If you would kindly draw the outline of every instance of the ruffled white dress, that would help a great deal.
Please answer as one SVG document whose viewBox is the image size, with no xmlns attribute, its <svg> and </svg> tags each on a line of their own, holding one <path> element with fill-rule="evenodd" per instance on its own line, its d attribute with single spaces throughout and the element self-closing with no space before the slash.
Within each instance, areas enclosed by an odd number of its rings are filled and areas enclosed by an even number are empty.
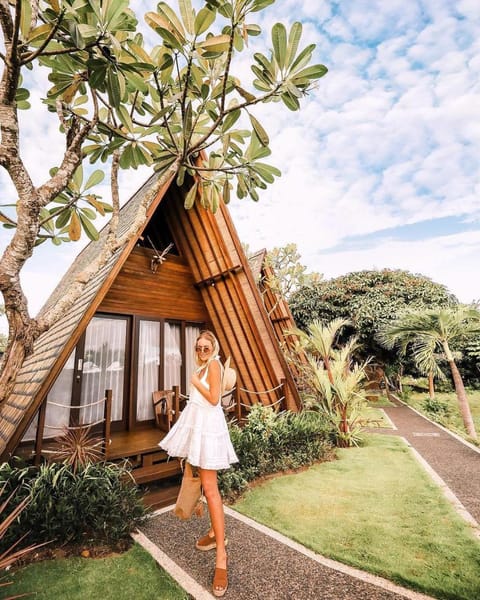
<svg viewBox="0 0 480 600">
<path fill-rule="evenodd" d="M 205 469 L 216 470 L 229 468 L 232 463 L 239 462 L 230 439 L 227 425 L 220 401 L 215 406 L 208 402 L 195 387 L 191 386 L 189 399 L 178 420 L 159 445 L 163 449 L 172 457 L 186 458 L 191 465 Z M 203 385 L 209 389 L 207 380 L 208 368 L 201 379 Z"/>
</svg>

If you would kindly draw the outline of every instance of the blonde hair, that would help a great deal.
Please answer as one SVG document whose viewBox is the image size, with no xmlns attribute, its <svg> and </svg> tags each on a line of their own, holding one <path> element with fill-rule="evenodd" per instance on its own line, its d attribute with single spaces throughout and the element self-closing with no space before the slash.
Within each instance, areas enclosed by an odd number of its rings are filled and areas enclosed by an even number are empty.
<svg viewBox="0 0 480 600">
<path fill-rule="evenodd" d="M 198 353 L 194 350 L 195 355 L 194 359 L 197 366 L 205 366 L 209 364 L 212 360 L 216 359 L 218 355 L 220 350 L 219 343 L 215 335 L 209 330 L 204 330 L 199 333 L 196 339 L 195 344 L 195 349 L 200 338 L 204 338 L 211 342 L 212 346 L 212 352 L 210 358 L 206 362 L 200 361 Z"/>
</svg>

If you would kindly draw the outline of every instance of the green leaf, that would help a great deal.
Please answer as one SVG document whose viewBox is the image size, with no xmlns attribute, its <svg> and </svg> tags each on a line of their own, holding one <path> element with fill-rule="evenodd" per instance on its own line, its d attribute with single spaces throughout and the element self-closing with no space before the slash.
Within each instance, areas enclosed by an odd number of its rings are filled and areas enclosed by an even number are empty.
<svg viewBox="0 0 480 600">
<path fill-rule="evenodd" d="M 198 183 L 196 180 L 195 182 L 190 189 L 187 194 L 185 198 L 184 204 L 184 208 L 187 210 L 191 209 L 194 205 L 196 197 L 198 187 Z"/>
<path fill-rule="evenodd" d="M 128 111 L 124 105 L 121 105 L 116 108 L 116 113 L 121 122 L 130 133 L 133 133 L 134 127 L 132 120 Z"/>
<path fill-rule="evenodd" d="M 223 35 L 212 36 L 203 41 L 197 44 L 197 50 L 204 52 L 222 53 L 227 51 L 229 47 L 230 38 L 228 35 L 222 34 Z"/>
<path fill-rule="evenodd" d="M 200 35 L 207 31 L 215 19 L 215 13 L 207 8 L 208 7 L 203 7 L 198 13 L 195 19 L 194 28 L 194 32 L 196 36 Z"/>
<path fill-rule="evenodd" d="M 274 182 L 274 177 L 281 177 L 281 172 L 275 166 L 269 165 L 265 163 L 260 163 L 256 162 L 251 165 L 252 169 L 265 181 L 270 184 Z"/>
<path fill-rule="evenodd" d="M 292 80 L 294 83 L 297 78 L 316 79 L 320 78 L 325 75 L 328 71 L 327 67 L 321 64 L 312 65 L 304 69 L 299 72 L 297 72 Z"/>
<path fill-rule="evenodd" d="M 269 142 L 269 138 L 267 133 L 263 127 L 259 122 L 253 115 L 249 114 L 250 121 L 255 132 L 259 140 L 263 146 L 268 146 Z"/>
<path fill-rule="evenodd" d="M 81 225 L 87 236 L 91 241 L 97 241 L 99 237 L 98 231 L 93 224 L 89 219 L 80 214 L 79 216 L 81 223 Z"/>
<path fill-rule="evenodd" d="M 254 0 L 254 1 L 251 8 L 251 12 L 257 12 L 262 10 L 276 1 L 274 0 Z"/>
<path fill-rule="evenodd" d="M 301 37 L 302 33 L 302 25 L 299 21 L 292 24 L 288 40 L 287 52 L 286 57 L 286 67 L 290 67 L 296 55 Z"/>
<path fill-rule="evenodd" d="M 286 30 L 285 26 L 281 23 L 276 23 L 272 29 L 272 39 L 274 54 L 277 64 L 282 71 L 285 67 L 285 64 L 287 48 L 287 39 Z"/>
<path fill-rule="evenodd" d="M 119 79 L 119 74 L 115 72 L 111 67 L 107 72 L 107 91 L 109 100 L 113 107 L 118 108 L 121 102 L 121 93 Z"/>
<path fill-rule="evenodd" d="M 283 94 L 282 93 L 281 98 L 285 105 L 292 111 L 296 111 L 300 109 L 300 105 L 298 99 L 287 92 Z"/>
<path fill-rule="evenodd" d="M 224 133 L 228 131 L 235 123 L 239 118 L 242 112 L 238 109 L 228 113 L 223 122 L 222 127 L 222 132 Z"/>
<path fill-rule="evenodd" d="M 178 0 L 179 7 L 181 16 L 186 30 L 188 34 L 192 35 L 194 32 L 194 22 L 195 14 L 190 0 Z"/>
<path fill-rule="evenodd" d="M 85 185 L 84 190 L 86 190 L 97 185 L 102 182 L 105 176 L 104 172 L 100 170 L 95 170 L 90 176 L 87 181 Z"/>
<path fill-rule="evenodd" d="M 288 73 L 292 74 L 306 66 L 311 59 L 312 53 L 315 48 L 315 44 L 311 44 L 305 48 L 300 53 L 291 66 Z"/>
<path fill-rule="evenodd" d="M 81 164 L 76 170 L 71 179 L 69 187 L 74 193 L 80 193 L 81 188 L 83 180 L 83 168 Z"/>
<path fill-rule="evenodd" d="M 58 216 L 55 221 L 55 227 L 59 229 L 61 229 L 67 225 L 70 220 L 71 215 L 72 213 L 72 209 L 68 209 L 60 212 Z M 44 225 L 45 229 L 47 229 L 47 225 L 51 225 L 51 222 L 46 222 Z"/>
<path fill-rule="evenodd" d="M 185 43 L 185 32 L 181 23 L 173 9 L 169 5 L 164 2 L 159 2 L 157 6 L 158 13 L 164 16 L 170 24 L 170 27 L 172 27 L 176 30 L 179 35 L 179 39 L 182 39 L 182 44 Z"/>
<path fill-rule="evenodd" d="M 21 4 L 20 9 L 21 13 L 20 26 L 21 35 L 23 40 L 27 40 L 29 36 L 32 14 L 32 3 L 28 0 L 21 0 Z"/>
<path fill-rule="evenodd" d="M 229 204 L 230 200 L 230 195 L 231 185 L 227 178 L 224 180 L 222 194 L 223 200 L 225 204 Z"/>
</svg>

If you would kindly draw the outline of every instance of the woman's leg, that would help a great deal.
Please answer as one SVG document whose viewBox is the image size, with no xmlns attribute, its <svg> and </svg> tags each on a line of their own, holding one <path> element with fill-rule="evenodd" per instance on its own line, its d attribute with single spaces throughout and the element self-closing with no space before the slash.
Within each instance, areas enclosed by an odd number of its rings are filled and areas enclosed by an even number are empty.
<svg viewBox="0 0 480 600">
<path fill-rule="evenodd" d="M 217 471 L 213 470 L 199 469 L 203 492 L 206 498 L 207 503 L 210 516 L 211 528 L 215 536 L 216 544 L 216 567 L 226 568 L 225 528 L 225 523 L 223 503 L 218 487 L 217 478 Z"/>
</svg>

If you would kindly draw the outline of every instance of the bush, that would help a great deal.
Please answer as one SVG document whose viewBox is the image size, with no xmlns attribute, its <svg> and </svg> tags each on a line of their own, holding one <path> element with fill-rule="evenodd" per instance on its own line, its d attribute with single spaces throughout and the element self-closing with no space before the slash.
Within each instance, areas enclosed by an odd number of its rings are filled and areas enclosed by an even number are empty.
<svg viewBox="0 0 480 600">
<path fill-rule="evenodd" d="M 432 418 L 433 420 L 441 422 L 442 421 L 449 418 L 452 414 L 452 410 L 448 403 L 440 400 L 434 399 L 427 397 L 422 403 L 422 407 L 426 414 Z"/>
<path fill-rule="evenodd" d="M 231 425 L 230 432 L 232 442 L 240 462 L 228 469 L 219 473 L 219 486 L 223 496 L 231 499 L 237 496 L 247 488 L 250 481 L 263 476 L 309 465 L 319 460 L 331 458 L 333 452 L 332 448 L 330 428 L 325 417 L 316 411 L 304 411 L 300 413 L 286 412 L 276 413 L 272 408 L 256 405 L 251 408 L 245 426 Z"/>
<path fill-rule="evenodd" d="M 18 468 L 6 463 L 0 466 L 0 484 L 6 482 L 0 500 L 7 498 L 11 490 L 17 488 L 17 492 L 11 501 L 12 505 L 21 502 L 23 498 L 29 497 L 28 504 L 1 542 L 0 550 L 22 535 L 26 534 L 25 540 L 30 543 L 50 541 L 65 543 L 80 543 L 86 540 L 114 544 L 126 539 L 131 531 L 144 519 L 145 511 L 129 473 L 124 467 L 111 463 L 89 463 L 74 472 L 71 466 L 64 463 L 49 463 L 36 468 L 32 467 Z"/>
</svg>

